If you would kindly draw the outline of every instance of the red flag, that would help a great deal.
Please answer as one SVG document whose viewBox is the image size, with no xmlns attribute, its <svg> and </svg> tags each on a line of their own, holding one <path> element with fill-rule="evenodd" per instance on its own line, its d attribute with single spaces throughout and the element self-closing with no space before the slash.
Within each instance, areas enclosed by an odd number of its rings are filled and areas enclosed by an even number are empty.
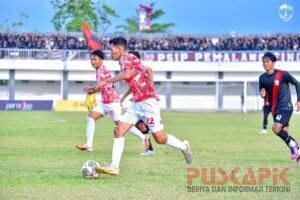
<svg viewBox="0 0 300 200">
<path fill-rule="evenodd" d="M 86 39 L 88 47 L 92 50 L 94 50 L 101 49 L 102 47 L 97 39 L 90 29 L 86 23 L 83 23 L 82 26 L 82 31 Z"/>
</svg>

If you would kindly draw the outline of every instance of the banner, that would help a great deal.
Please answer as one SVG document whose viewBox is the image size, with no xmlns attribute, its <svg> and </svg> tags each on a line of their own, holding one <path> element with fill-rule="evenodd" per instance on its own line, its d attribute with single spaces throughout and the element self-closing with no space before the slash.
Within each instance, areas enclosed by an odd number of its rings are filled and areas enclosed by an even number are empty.
<svg viewBox="0 0 300 200">
<path fill-rule="evenodd" d="M 62 60 L 63 56 L 63 52 L 58 50 L 54 50 L 50 51 L 49 59 L 56 60 Z"/>
<path fill-rule="evenodd" d="M 175 62 L 180 61 L 185 62 L 183 61 L 202 62 L 261 62 L 263 56 L 265 52 L 228 52 L 207 52 L 209 51 L 201 52 L 170 52 L 166 51 L 162 52 L 151 52 L 143 51 L 143 57 L 145 61 L 170 61 Z M 300 51 L 272 51 L 277 57 L 278 61 L 291 62 L 300 62 Z"/>
<path fill-rule="evenodd" d="M 78 53 L 74 50 L 70 50 L 72 51 L 69 51 L 65 54 L 63 59 L 61 60 L 64 62 L 66 62 L 73 59 L 77 54 Z"/>
<path fill-rule="evenodd" d="M 151 23 L 150 19 L 152 10 L 152 8 L 146 6 L 141 4 L 139 4 L 139 31 L 147 30 L 151 29 Z"/>
<path fill-rule="evenodd" d="M 90 29 L 86 23 L 83 23 L 82 26 L 82 31 L 86 39 L 88 47 L 92 50 L 94 50 L 101 49 L 102 47 L 97 39 Z"/>
<path fill-rule="evenodd" d="M 68 100 L 57 100 L 56 102 L 55 111 L 88 111 L 86 106 L 85 101 Z"/>
<path fill-rule="evenodd" d="M 70 51 L 66 52 L 66 53 L 63 59 L 62 58 L 64 70 L 65 72 L 67 69 L 67 62 L 72 59 L 77 55 L 77 52 L 74 50 Z"/>
<path fill-rule="evenodd" d="M 23 111 L 40 110 L 52 110 L 53 102 L 52 100 L 0 100 L 0 110 L 18 110 Z"/>
</svg>

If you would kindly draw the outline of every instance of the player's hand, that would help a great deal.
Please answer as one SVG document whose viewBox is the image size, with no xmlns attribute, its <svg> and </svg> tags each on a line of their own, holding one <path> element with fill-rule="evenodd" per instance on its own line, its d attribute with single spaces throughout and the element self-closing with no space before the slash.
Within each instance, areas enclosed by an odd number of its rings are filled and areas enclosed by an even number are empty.
<svg viewBox="0 0 300 200">
<path fill-rule="evenodd" d="M 155 98 L 158 102 L 159 101 L 161 100 L 159 96 L 155 94 Z"/>
<path fill-rule="evenodd" d="M 262 98 L 265 98 L 266 96 L 266 92 L 265 88 L 261 88 L 263 89 L 260 89 L 260 94 Z"/>
<path fill-rule="evenodd" d="M 300 100 L 298 103 L 297 101 L 295 105 L 297 109 L 296 110 L 298 113 L 300 110 Z"/>
<path fill-rule="evenodd" d="M 97 90 L 102 90 L 103 88 L 107 83 L 106 79 L 105 81 L 101 81 L 95 88 Z"/>
<path fill-rule="evenodd" d="M 83 90 L 84 92 L 88 94 L 92 94 L 97 92 L 94 87 L 85 86 Z"/>
<path fill-rule="evenodd" d="M 87 84 L 85 87 L 84 85 L 83 91 L 86 92 L 88 91 L 89 87 Z"/>
<path fill-rule="evenodd" d="M 120 99 L 120 103 L 122 104 L 125 99 L 124 96 Z"/>
</svg>

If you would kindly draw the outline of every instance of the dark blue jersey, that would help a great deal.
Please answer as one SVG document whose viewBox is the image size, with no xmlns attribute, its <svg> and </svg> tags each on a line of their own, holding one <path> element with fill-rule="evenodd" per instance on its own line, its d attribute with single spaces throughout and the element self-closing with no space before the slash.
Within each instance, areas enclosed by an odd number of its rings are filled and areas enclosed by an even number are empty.
<svg viewBox="0 0 300 200">
<path fill-rule="evenodd" d="M 293 110 L 293 106 L 291 100 L 291 95 L 289 85 L 289 83 L 295 85 L 297 93 L 297 101 L 300 101 L 300 85 L 296 79 L 290 74 L 286 71 L 280 70 L 275 69 L 274 73 L 270 75 L 266 73 L 260 75 L 259 80 L 259 89 L 265 88 L 269 101 L 271 108 L 272 114 L 275 115 L 277 111 L 282 110 Z"/>
</svg>

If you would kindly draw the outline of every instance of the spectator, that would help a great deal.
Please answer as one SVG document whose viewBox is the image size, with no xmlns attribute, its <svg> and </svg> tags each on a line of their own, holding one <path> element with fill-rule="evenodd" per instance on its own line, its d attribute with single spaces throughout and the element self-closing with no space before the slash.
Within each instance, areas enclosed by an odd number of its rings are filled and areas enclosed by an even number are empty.
<svg viewBox="0 0 300 200">
<path fill-rule="evenodd" d="M 217 38 L 201 36 L 202 35 L 188 36 L 180 35 L 176 36 L 164 35 L 157 35 L 157 37 L 145 37 L 134 37 L 132 36 L 128 38 L 128 45 L 130 50 L 144 50 L 167 51 L 231 51 L 262 50 L 300 50 L 300 34 L 291 35 L 287 35 L 277 34 L 279 35 L 265 36 L 241 36 L 239 37 L 235 36 L 227 37 L 225 36 Z M 0 48 L 38 49 L 51 49 L 62 50 L 66 49 L 79 50 L 84 50 L 88 48 L 82 35 L 78 33 L 77 35 L 65 34 L 53 34 L 49 35 L 33 33 L 0 33 Z M 105 51 L 109 48 L 108 42 L 110 38 L 101 36 L 97 38 Z"/>
</svg>

